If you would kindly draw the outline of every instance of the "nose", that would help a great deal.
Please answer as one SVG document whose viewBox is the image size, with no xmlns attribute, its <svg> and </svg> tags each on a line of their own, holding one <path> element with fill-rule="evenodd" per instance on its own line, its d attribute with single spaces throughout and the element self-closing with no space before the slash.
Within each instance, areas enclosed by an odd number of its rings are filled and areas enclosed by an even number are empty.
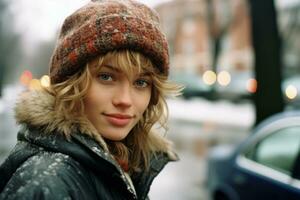
<svg viewBox="0 0 300 200">
<path fill-rule="evenodd" d="M 118 88 L 115 92 L 114 98 L 113 98 L 112 102 L 114 106 L 122 108 L 127 108 L 131 107 L 132 104 L 133 94 L 132 88 L 129 82 L 125 81 L 126 82 L 122 82 L 122 84 L 120 84 Z"/>
</svg>

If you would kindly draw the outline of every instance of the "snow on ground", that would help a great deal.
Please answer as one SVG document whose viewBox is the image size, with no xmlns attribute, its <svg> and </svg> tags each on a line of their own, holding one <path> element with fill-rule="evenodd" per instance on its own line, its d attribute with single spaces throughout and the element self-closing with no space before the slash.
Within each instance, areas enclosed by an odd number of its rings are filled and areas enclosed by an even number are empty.
<svg viewBox="0 0 300 200">
<path fill-rule="evenodd" d="M 214 122 L 217 124 L 225 126 L 233 126 L 250 127 L 254 122 L 255 117 L 253 105 L 249 103 L 239 104 L 235 104 L 228 101 L 217 101 L 213 102 L 198 98 L 186 101 L 188 100 L 178 99 L 168 99 L 167 101 L 169 108 L 170 118 L 174 120 L 180 120 L 198 123 L 199 122 Z"/>
</svg>

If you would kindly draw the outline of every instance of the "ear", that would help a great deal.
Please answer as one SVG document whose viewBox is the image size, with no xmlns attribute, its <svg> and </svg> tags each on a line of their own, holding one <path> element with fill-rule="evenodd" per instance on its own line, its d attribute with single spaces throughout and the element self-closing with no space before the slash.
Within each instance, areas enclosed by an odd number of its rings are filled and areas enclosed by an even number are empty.
<svg viewBox="0 0 300 200">
<path fill-rule="evenodd" d="M 158 102 L 159 95 L 157 89 L 156 90 L 153 86 L 151 90 L 151 95 L 150 104 L 152 105 L 156 105 Z"/>
</svg>

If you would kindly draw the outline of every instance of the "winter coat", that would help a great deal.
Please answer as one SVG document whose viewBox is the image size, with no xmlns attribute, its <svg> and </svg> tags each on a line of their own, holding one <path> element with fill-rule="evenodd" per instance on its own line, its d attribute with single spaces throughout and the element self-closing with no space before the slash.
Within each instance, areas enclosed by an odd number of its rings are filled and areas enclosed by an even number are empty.
<svg viewBox="0 0 300 200">
<path fill-rule="evenodd" d="M 168 162 L 177 159 L 176 155 L 169 149 L 157 149 L 155 156 L 153 155 L 150 161 L 150 169 L 134 173 L 129 177 L 115 160 L 109 152 L 104 141 L 101 137 L 96 137 L 93 133 L 94 129 L 85 123 L 66 121 L 60 113 L 55 113 L 53 110 L 54 97 L 45 92 L 31 92 L 21 97 L 16 107 L 16 119 L 21 124 L 21 128 L 18 134 L 18 142 L 8 157 L 0 167 L 0 200 L 13 199 L 26 199 L 30 200 L 37 199 L 81 199 L 85 200 L 94 199 L 146 199 L 153 180 Z M 66 138 L 62 131 L 70 131 L 71 138 Z"/>
</svg>

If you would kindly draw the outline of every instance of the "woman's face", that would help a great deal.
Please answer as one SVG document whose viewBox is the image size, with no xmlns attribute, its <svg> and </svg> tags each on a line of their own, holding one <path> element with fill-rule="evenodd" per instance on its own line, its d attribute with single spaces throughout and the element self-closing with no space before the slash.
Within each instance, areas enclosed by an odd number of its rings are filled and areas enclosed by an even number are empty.
<svg viewBox="0 0 300 200">
<path fill-rule="evenodd" d="M 96 73 L 92 71 L 92 80 L 91 85 L 84 100 L 85 109 L 85 113 L 87 117 L 97 130 L 102 137 L 114 141 L 119 141 L 124 139 L 141 118 L 144 112 L 147 108 L 150 102 L 151 94 L 152 81 L 149 75 L 141 73 L 137 73 L 130 77 L 118 69 L 116 63 L 112 61 L 108 61 L 101 66 L 100 72 Z"/>
</svg>

